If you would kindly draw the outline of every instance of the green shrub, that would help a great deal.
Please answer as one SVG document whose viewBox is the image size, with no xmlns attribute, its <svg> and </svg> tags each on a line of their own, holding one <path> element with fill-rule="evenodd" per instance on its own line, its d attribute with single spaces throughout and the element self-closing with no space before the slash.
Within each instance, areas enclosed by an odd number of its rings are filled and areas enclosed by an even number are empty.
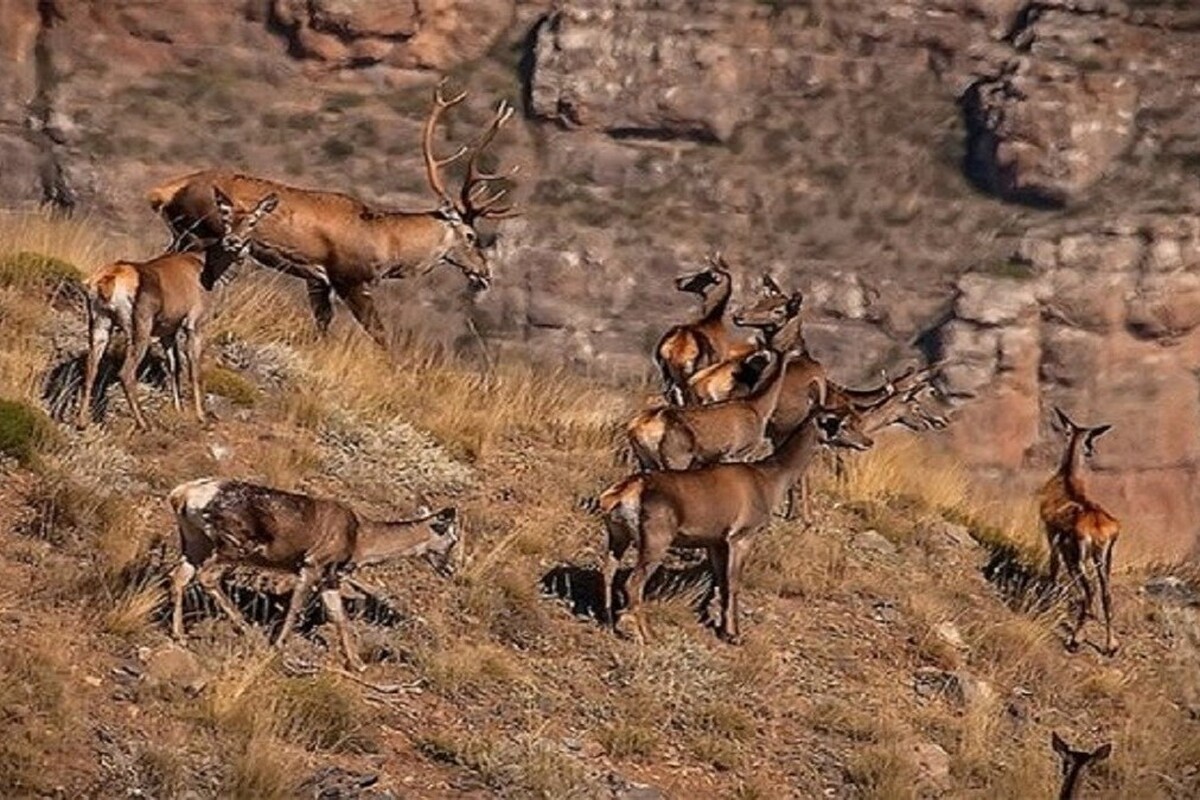
<svg viewBox="0 0 1200 800">
<path fill-rule="evenodd" d="M 204 387 L 206 391 L 224 397 L 238 407 L 251 407 L 256 404 L 258 397 L 258 391 L 253 383 L 236 372 L 223 367 L 213 367 L 204 371 Z"/>
<path fill-rule="evenodd" d="M 0 399 L 0 452 L 17 459 L 22 465 L 28 465 L 40 448 L 52 442 L 59 433 L 49 418 L 41 411 L 24 402 Z"/>
<path fill-rule="evenodd" d="M 55 257 L 28 251 L 20 251 L 15 253 L 0 255 L 0 286 L 19 288 L 56 288 L 64 283 L 78 282 L 82 281 L 82 274 L 77 267 L 66 261 Z"/>
</svg>

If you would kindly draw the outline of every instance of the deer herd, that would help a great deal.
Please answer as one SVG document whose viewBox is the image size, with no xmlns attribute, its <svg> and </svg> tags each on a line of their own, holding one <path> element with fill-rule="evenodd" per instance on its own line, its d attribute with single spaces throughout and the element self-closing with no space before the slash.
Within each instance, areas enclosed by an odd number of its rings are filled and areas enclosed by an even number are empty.
<svg viewBox="0 0 1200 800">
<path fill-rule="evenodd" d="M 803 333 L 804 296 L 763 273 L 757 297 L 733 311 L 734 276 L 724 258 L 714 254 L 703 269 L 675 280 L 675 289 L 698 296 L 700 307 L 695 320 L 669 328 L 652 352 L 663 383 L 663 396 L 635 415 L 625 429 L 636 472 L 606 488 L 590 506 L 602 518 L 606 539 L 602 577 L 605 622 L 644 641 L 651 635 L 643 611 L 645 587 L 672 547 L 706 550 L 720 604 L 719 633 L 731 643 L 740 638 L 738 598 L 741 576 L 753 543 L 780 509 L 790 519 L 798 486 L 802 518 L 813 518 L 806 473 L 823 447 L 841 455 L 870 449 L 875 431 L 896 424 L 917 432 L 945 427 L 947 420 L 925 401 L 936 393 L 933 368 L 911 369 L 867 389 L 838 385 L 808 350 Z M 388 336 L 371 294 L 381 280 L 424 275 L 444 261 L 462 271 L 472 289 L 486 290 L 493 277 L 479 222 L 518 214 L 504 199 L 515 171 L 486 172 L 479 158 L 514 112 L 502 101 L 479 137 L 446 157 L 434 154 L 434 136 L 442 114 L 463 101 L 465 93 L 446 98 L 439 83 L 421 134 L 426 178 L 439 204 L 431 211 L 394 211 L 373 207 L 347 194 L 289 186 L 272 180 L 221 170 L 196 171 L 150 190 L 150 207 L 164 219 L 173 237 L 169 250 L 146 261 L 120 261 L 98 268 L 86 282 L 89 341 L 77 423 L 89 425 L 99 365 L 115 326 L 127 339 L 119 379 L 136 428 L 148 426 L 137 397 L 136 372 L 153 339 L 163 348 L 174 407 L 181 410 L 181 374 L 189 371 L 192 413 L 206 420 L 201 373 L 203 336 L 216 288 L 232 267 L 246 259 L 304 280 L 317 329 L 328 330 L 337 294 L 369 336 L 384 346 Z M 179 528 L 181 559 L 171 578 L 173 636 L 184 637 L 182 605 L 185 589 L 194 577 L 239 630 L 246 626 L 220 584 L 221 573 L 236 563 L 293 574 L 297 583 L 275 644 L 284 644 L 314 589 L 337 630 L 347 664 L 363 669 L 342 605 L 340 588 L 357 567 L 400 556 L 424 556 L 443 574 L 452 573 L 460 520 L 453 506 L 391 522 L 367 520 L 343 503 L 234 480 L 203 478 L 182 484 L 168 494 Z M 1064 565 L 1081 597 L 1067 645 L 1074 650 L 1094 600 L 1085 568 L 1090 561 L 1098 581 L 1106 634 L 1104 653 L 1115 653 L 1110 575 L 1119 522 L 1090 498 L 1081 470 L 1108 425 L 1083 427 L 1055 407 L 1055 419 L 1067 438 L 1061 465 L 1037 495 L 1050 550 L 1050 582 Z M 1083 766 L 1108 754 L 1073 751 L 1055 734 L 1054 748 L 1073 787 Z M 615 617 L 615 577 L 622 559 L 632 546 L 637 560 L 625 585 L 625 613 Z M 443 169 L 465 156 L 465 176 L 457 194 L 448 191 Z"/>
</svg>

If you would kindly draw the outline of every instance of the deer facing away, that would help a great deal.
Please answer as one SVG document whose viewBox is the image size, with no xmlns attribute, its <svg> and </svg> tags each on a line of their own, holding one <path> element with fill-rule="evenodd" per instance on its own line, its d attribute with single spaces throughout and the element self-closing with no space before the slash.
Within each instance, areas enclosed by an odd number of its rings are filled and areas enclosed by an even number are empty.
<svg viewBox="0 0 1200 800">
<path fill-rule="evenodd" d="M 1050 584 L 1057 582 L 1060 563 L 1065 566 L 1070 576 L 1082 593 L 1078 614 L 1067 642 L 1068 650 L 1078 649 L 1079 635 L 1093 606 L 1093 590 L 1086 574 L 1086 564 L 1090 561 L 1099 583 L 1106 633 L 1105 653 L 1112 655 L 1119 646 L 1112 630 L 1111 572 L 1114 547 L 1120 532 L 1119 521 L 1090 498 L 1083 480 L 1083 462 L 1093 457 L 1095 440 L 1112 428 L 1110 424 L 1088 427 L 1077 425 L 1057 406 L 1054 411 L 1067 440 L 1058 471 L 1042 486 L 1038 496 L 1040 515 L 1046 532 L 1050 554 Z"/>
<path fill-rule="evenodd" d="M 86 281 L 89 344 L 77 424 L 81 429 L 91 421 L 92 399 L 99 366 L 115 325 L 127 338 L 125 356 L 120 372 L 120 380 L 137 428 L 147 427 L 137 396 L 136 372 L 154 337 L 161 341 L 166 356 L 174 408 L 180 410 L 182 355 L 178 341 L 181 335 L 186 341 L 186 359 L 190 377 L 194 413 L 203 423 L 205 419 L 201 385 L 202 331 L 209 315 L 210 292 L 217 277 L 235 262 L 245 257 L 254 228 L 278 206 L 278 196 L 270 194 L 257 201 L 248 213 L 238 213 L 232 201 L 218 190 L 214 190 L 214 202 L 218 210 L 220 237 L 206 248 L 205 254 L 172 252 L 143 262 L 119 261 L 96 270 Z"/>
<path fill-rule="evenodd" d="M 1112 752 L 1112 743 L 1106 743 L 1091 751 L 1074 749 L 1061 738 L 1056 730 L 1052 735 L 1052 748 L 1059 757 L 1062 777 L 1062 782 L 1059 794 L 1059 800 L 1074 800 L 1077 796 L 1082 773 L 1090 764 L 1107 759 Z"/>
<path fill-rule="evenodd" d="M 177 521 L 182 557 L 172 576 L 172 633 L 178 640 L 184 637 L 182 606 L 184 590 L 194 576 L 239 631 L 245 632 L 247 626 L 219 584 L 221 575 L 230 565 L 241 564 L 297 574 L 298 579 L 275 645 L 280 648 L 286 642 L 312 590 L 317 590 L 328 615 L 337 628 L 345 658 L 350 669 L 364 669 L 349 629 L 339 590 L 341 584 L 356 568 L 400 557 L 424 556 L 441 574 L 453 573 L 453 551 L 459 539 L 457 513 L 453 506 L 405 520 L 387 522 L 364 519 L 343 503 L 239 481 L 204 478 L 178 485 L 168 496 Z"/>
<path fill-rule="evenodd" d="M 650 633 L 641 613 L 645 586 L 672 546 L 707 549 L 721 603 L 721 629 L 727 640 L 738 641 L 738 596 L 742 569 L 754 534 L 769 522 L 773 510 L 796 479 L 806 470 L 820 445 L 867 449 L 873 442 L 855 427 L 848 413 L 825 410 L 820 403 L 821 386 L 814 384 L 813 412 L 773 454 L 755 462 L 714 464 L 687 471 L 662 471 L 635 474 L 611 486 L 597 499 L 607 534 L 606 558 L 603 570 L 604 602 L 608 621 L 613 623 L 613 581 L 620 562 L 631 544 L 637 548 L 637 562 L 627 583 L 628 606 L 625 616 L 633 619 L 635 635 L 644 642 Z"/>
<path fill-rule="evenodd" d="M 254 234 L 250 252 L 256 262 L 306 280 L 309 300 L 320 332 L 326 331 L 334 316 L 332 294 L 340 296 L 360 324 L 377 343 L 385 346 L 386 332 L 371 293 L 381 280 L 424 275 L 444 261 L 458 267 L 476 290 L 487 289 L 491 279 L 490 260 L 475 228 L 480 221 L 515 216 L 514 206 L 500 204 L 508 189 L 493 188 L 494 182 L 509 179 L 516 169 L 503 174 L 484 172 L 479 165 L 479 156 L 514 112 L 502 101 L 486 130 L 469 147 L 464 146 L 448 157 L 438 158 L 433 151 L 433 133 L 443 112 L 464 100 L 465 92 L 447 100 L 438 85 L 423 132 L 422 145 L 428 183 L 441 204 L 433 211 L 387 211 L 372 207 L 346 194 L 295 187 L 267 179 L 220 170 L 205 170 L 180 177 L 152 189 L 148 195 L 151 207 L 163 217 L 178 241 L 190 237 L 206 241 L 215 237 L 212 225 L 218 217 L 211 198 L 214 186 L 241 203 L 271 191 L 279 196 L 281 209 Z M 456 197 L 447 190 L 442 168 L 468 153 L 465 179 Z"/>
</svg>

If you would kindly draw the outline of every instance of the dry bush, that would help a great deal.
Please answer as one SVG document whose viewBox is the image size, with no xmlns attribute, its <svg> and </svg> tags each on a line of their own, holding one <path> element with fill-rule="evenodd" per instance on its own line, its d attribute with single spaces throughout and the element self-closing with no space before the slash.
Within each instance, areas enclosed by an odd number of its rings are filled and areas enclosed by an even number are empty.
<svg viewBox="0 0 1200 800">
<path fill-rule="evenodd" d="M 511 696 L 516 686 L 529 680 L 515 656 L 509 650 L 490 644 L 470 644 L 464 642 L 441 648 L 422 657 L 420 665 L 421 671 L 431 689 L 449 698 L 469 699 L 478 698 L 498 692 Z"/>
<path fill-rule="evenodd" d="M 924 508 L 942 513 L 955 511 L 964 507 L 969 499 L 970 483 L 964 467 L 953 458 L 933 452 L 928 443 L 908 434 L 881 437 L 870 450 L 846 458 L 844 476 L 833 486 L 840 496 L 850 502 L 877 503 L 896 498 L 908 498 L 916 501 Z"/>
<path fill-rule="evenodd" d="M 129 240 L 113 233 L 111 227 L 84 216 L 65 217 L 49 212 L 0 211 L 0 261 L 23 262 L 26 266 L 53 265 L 55 270 L 70 275 L 62 265 L 72 266 L 86 272 L 133 249 Z M 23 259 L 18 256 L 23 253 L 34 254 Z"/>
<path fill-rule="evenodd" d="M 760 535 L 746 567 L 744 582 L 747 587 L 770 592 L 782 597 L 812 598 L 828 596 L 840 586 L 847 573 L 848 561 L 846 546 L 840 538 L 804 533 L 785 523 L 776 523 Z"/>
<path fill-rule="evenodd" d="M 255 733 L 244 744 L 233 752 L 224 792 L 236 800 L 289 800 L 299 796 L 303 773 L 302 759 L 277 740 L 264 733 Z"/>
<path fill-rule="evenodd" d="M 473 772 L 485 785 L 504 796 L 524 796 L 550 799 L 577 796 L 591 785 L 583 768 L 578 762 L 558 749 L 548 740 L 536 735 L 518 736 L 470 733 L 457 731 L 424 732 L 416 741 L 419 750 L 432 760 L 457 766 Z"/>
<path fill-rule="evenodd" d="M 66 690 L 66 671 L 60 659 L 44 648 L 23 646 L 10 642 L 0 650 L 0 784 L 10 796 L 32 796 L 52 792 L 58 778 L 45 769 L 45 759 L 56 751 L 68 725 Z"/>
<path fill-rule="evenodd" d="M 132 586 L 119 596 L 103 613 L 102 618 L 103 628 L 108 632 L 118 636 L 129 638 L 141 634 L 150 627 L 156 614 L 166 600 L 167 595 L 162 586 L 157 584 L 140 587 Z"/>
</svg>

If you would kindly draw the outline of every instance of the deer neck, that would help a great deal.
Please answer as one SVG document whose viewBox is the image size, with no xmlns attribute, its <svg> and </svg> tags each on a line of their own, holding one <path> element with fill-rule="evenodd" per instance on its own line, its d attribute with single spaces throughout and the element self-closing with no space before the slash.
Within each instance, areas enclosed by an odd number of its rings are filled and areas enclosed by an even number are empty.
<svg viewBox="0 0 1200 800">
<path fill-rule="evenodd" d="M 765 478 L 767 494 L 771 501 L 773 507 L 779 503 L 787 491 L 807 469 L 819 447 L 818 429 L 814 418 L 810 415 L 775 451 L 772 455 L 754 464 Z"/>
<path fill-rule="evenodd" d="M 211 291 L 230 268 L 234 266 L 240 260 L 238 256 L 225 248 L 219 242 L 210 245 L 204 250 L 201 268 L 201 274 L 204 279 L 204 288 Z"/>
<path fill-rule="evenodd" d="M 375 564 L 403 557 L 421 555 L 427 547 L 431 537 L 427 526 L 419 522 L 406 521 L 392 522 L 383 522 L 366 520 L 360 523 L 352 560 L 358 566 Z"/>
<path fill-rule="evenodd" d="M 727 277 L 710 292 L 705 296 L 704 301 L 701 323 L 712 323 L 722 321 L 731 298 L 732 281 Z"/>
<path fill-rule="evenodd" d="M 1059 800 L 1072 800 L 1077 796 L 1079 780 L 1083 770 L 1083 764 L 1072 766 L 1064 777 L 1059 796 Z"/>
<path fill-rule="evenodd" d="M 801 353 L 805 353 L 806 349 L 802 333 L 802 325 L 799 315 L 790 319 L 777 329 L 771 332 L 767 339 L 771 348 L 781 353 L 786 353 L 790 354 L 793 350 L 797 350 Z"/>
<path fill-rule="evenodd" d="M 1063 454 L 1059 469 L 1059 475 L 1070 495 L 1080 497 L 1084 495 L 1085 489 L 1082 472 L 1084 435 L 1076 431 L 1072 436 Z"/>
<path fill-rule="evenodd" d="M 764 427 L 777 406 L 784 385 L 787 368 L 787 362 L 782 353 L 776 353 L 773 373 L 768 380 L 746 399 L 748 403 L 762 421 Z"/>
</svg>

